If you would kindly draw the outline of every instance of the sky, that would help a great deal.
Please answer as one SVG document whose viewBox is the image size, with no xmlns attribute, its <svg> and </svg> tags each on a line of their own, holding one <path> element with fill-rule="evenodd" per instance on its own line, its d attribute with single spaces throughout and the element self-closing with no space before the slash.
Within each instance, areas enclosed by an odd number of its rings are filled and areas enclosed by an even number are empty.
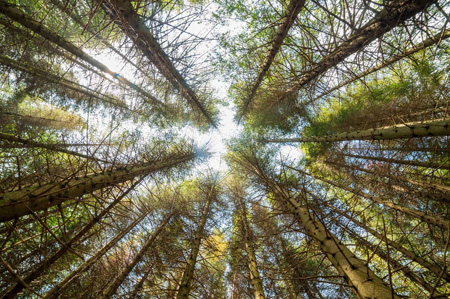
<svg viewBox="0 0 450 299">
<path fill-rule="evenodd" d="M 229 103 L 219 107 L 219 124 L 217 129 L 211 129 L 205 133 L 199 132 L 196 128 L 186 126 L 177 132 L 183 137 L 194 140 L 197 146 L 201 147 L 206 146 L 211 155 L 207 162 L 199 166 L 200 171 L 208 168 L 220 171 L 226 171 L 228 168 L 222 157 L 227 151 L 226 143 L 230 138 L 238 136 L 243 129 L 242 124 L 238 124 L 235 120 L 235 106 L 232 99 L 228 98 L 228 89 L 230 85 L 223 77 L 217 74 L 213 81 L 208 82 L 208 86 L 215 90 L 214 96 L 224 103 Z M 135 68 L 129 65 L 123 64 L 122 59 L 110 51 L 98 52 L 85 49 L 86 52 L 104 64 L 110 69 L 134 83 L 138 83 L 140 78 L 134 78 Z M 193 22 L 189 28 L 189 32 L 199 36 L 204 36 L 210 33 L 211 28 L 207 26 L 218 26 L 213 29 L 217 32 L 226 32 L 230 30 L 237 32 L 241 30 L 243 24 L 234 21 L 218 25 Z M 297 157 L 301 157 L 302 153 L 297 146 L 293 146 L 288 144 L 281 145 L 280 153 L 284 156 Z M 218 45 L 217 41 L 202 42 L 197 46 L 195 50 L 200 53 L 212 53 Z M 104 119 L 92 119 L 92 124 L 99 128 L 107 129 L 110 120 Z M 209 13 L 214 12 L 214 7 L 209 7 Z M 210 59 L 210 57 L 205 57 L 205 59 Z M 80 82 L 88 84 L 88 82 Z M 152 133 L 150 131 L 145 133 Z"/>
</svg>

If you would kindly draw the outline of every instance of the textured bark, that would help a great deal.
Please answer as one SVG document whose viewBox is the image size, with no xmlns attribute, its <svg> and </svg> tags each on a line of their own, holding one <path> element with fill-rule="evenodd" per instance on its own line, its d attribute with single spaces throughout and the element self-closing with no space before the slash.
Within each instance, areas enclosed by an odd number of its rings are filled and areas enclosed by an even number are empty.
<svg viewBox="0 0 450 299">
<path fill-rule="evenodd" d="M 127 80 L 127 79 L 112 71 L 105 65 L 95 59 L 76 46 L 54 32 L 15 7 L 13 4 L 0 0 L 0 12 L 15 21 L 59 46 L 74 55 L 80 59 L 97 68 L 101 71 L 110 75 L 122 83 L 133 89 L 144 96 L 157 106 L 163 107 L 166 105 L 135 84 Z"/>
<path fill-rule="evenodd" d="M 10 134 L 2 133 L 0 131 L 0 140 L 2 141 L 6 141 L 11 142 L 20 143 L 29 147 L 35 147 L 44 148 L 53 151 L 64 153 L 71 155 L 80 157 L 105 163 L 109 163 L 111 162 L 105 160 L 73 151 L 65 149 L 61 147 L 57 147 L 52 145 L 53 144 L 47 144 L 38 142 L 28 139 L 21 138 Z"/>
<path fill-rule="evenodd" d="M 43 81 L 51 83 L 68 89 L 72 91 L 109 104 L 128 110 L 129 110 L 128 106 L 124 103 L 115 98 L 106 95 L 100 94 L 96 91 L 72 81 L 62 78 L 58 76 L 42 70 L 33 66 L 26 62 L 21 61 L 20 63 L 12 59 L 2 55 L 0 55 L 0 64 L 7 66 L 19 71 L 24 72 L 30 75 Z"/>
<path fill-rule="evenodd" d="M 188 258 L 186 267 L 183 274 L 177 293 L 177 298 L 179 299 L 183 298 L 185 299 L 189 298 L 189 296 L 191 289 L 191 282 L 193 278 L 196 263 L 198 254 L 203 236 L 205 225 L 208 218 L 209 213 L 211 204 L 215 196 L 214 191 L 214 186 L 212 186 L 209 194 L 207 194 L 207 200 L 203 209 L 200 222 L 195 233 L 194 239 L 192 243 L 191 250 Z"/>
<path fill-rule="evenodd" d="M 379 145 L 376 146 L 378 147 L 369 148 L 371 147 L 349 147 L 348 149 L 354 151 L 352 150 L 361 151 L 389 151 L 410 152 L 420 152 L 439 153 L 445 153 L 450 152 L 450 148 L 437 148 L 435 147 L 431 148 L 412 146 L 405 146 L 397 147 L 387 146 L 379 147 Z"/>
<path fill-rule="evenodd" d="M 329 204 L 323 204 L 334 210 L 338 214 L 348 219 L 368 232 L 380 240 L 389 244 L 389 246 L 395 249 L 400 252 L 411 260 L 417 263 L 423 267 L 433 273 L 438 277 L 440 277 L 450 283 L 450 275 L 440 267 L 427 261 L 421 257 L 416 255 L 414 252 L 405 248 L 400 244 L 387 238 L 382 234 L 353 217 L 350 216 L 346 213 Z M 318 197 L 313 197 L 316 199 Z"/>
<path fill-rule="evenodd" d="M 373 19 L 364 26 L 358 30 L 331 53 L 312 66 L 310 70 L 302 74 L 301 78 L 297 81 L 294 87 L 287 91 L 287 93 L 292 93 L 296 92 L 306 85 L 312 82 L 331 68 L 334 67 L 351 55 L 359 51 L 376 39 L 381 37 L 387 32 L 399 25 L 401 23 L 427 8 L 435 0 L 398 0 L 394 1 L 390 1 L 382 11 Z"/>
<path fill-rule="evenodd" d="M 166 79 L 194 106 L 199 109 L 211 125 L 216 126 L 215 122 L 200 100 L 197 95 L 178 71 L 175 67 L 143 21 L 141 21 L 131 2 L 124 0 L 107 0 L 102 4 L 105 11 L 134 43 L 137 47 L 157 68 Z"/>
<path fill-rule="evenodd" d="M 105 299 L 109 298 L 113 296 L 117 289 L 123 282 L 133 269 L 136 265 L 143 257 L 146 252 L 153 244 L 155 240 L 169 222 L 174 215 L 178 212 L 174 211 L 167 216 L 159 226 L 153 233 L 146 241 L 131 262 L 125 268 L 111 283 L 106 286 L 102 293 L 98 298 L 101 299 Z"/>
<path fill-rule="evenodd" d="M 351 154 L 342 154 L 345 156 L 359 159 L 370 160 L 379 161 L 388 163 L 392 163 L 406 165 L 421 167 L 431 168 L 438 169 L 445 169 L 450 170 L 450 165 L 448 164 L 443 163 L 425 162 L 413 160 L 405 160 L 389 158 L 381 157 L 367 156 Z"/>
<path fill-rule="evenodd" d="M 101 144 L 85 143 L 87 144 L 81 143 L 52 143 L 51 146 L 59 148 L 72 147 L 92 147 L 107 146 L 111 146 L 112 144 L 105 143 Z M 28 148 L 41 147 L 37 145 L 25 144 L 19 144 L 21 145 L 15 144 L 0 144 L 0 148 L 3 149 L 10 148 L 8 149 L 15 148 Z"/>
<path fill-rule="evenodd" d="M 446 39 L 450 37 L 450 30 L 447 29 L 437 34 L 432 37 L 427 39 L 420 43 L 411 47 L 400 53 L 365 71 L 360 73 L 353 77 L 341 83 L 321 94 L 315 98 L 310 101 L 304 103 L 303 105 L 310 104 L 340 88 L 345 86 L 357 80 L 377 71 L 395 63 L 403 58 L 407 57 L 431 46 L 437 44 Z"/>
<path fill-rule="evenodd" d="M 248 266 L 250 274 L 251 283 L 253 287 L 253 291 L 255 299 L 264 299 L 265 295 L 261 278 L 260 277 L 253 245 L 253 235 L 247 219 L 247 209 L 244 202 L 242 197 L 238 195 L 237 198 L 238 203 L 240 212 L 241 224 L 245 246 L 245 249 L 247 253 Z"/>
<path fill-rule="evenodd" d="M 26 277 L 22 279 L 25 283 L 29 284 L 46 272 L 52 265 L 69 251 L 78 242 L 83 238 L 86 233 L 91 229 L 124 198 L 127 194 L 133 190 L 137 183 L 135 183 L 118 197 L 103 210 L 100 214 L 95 217 L 82 229 L 73 237 L 66 243 L 57 251 L 38 266 L 30 273 Z M 12 286 L 3 294 L 1 298 L 15 298 L 19 292 L 23 291 L 24 285 L 19 282 Z"/>
<path fill-rule="evenodd" d="M 354 194 L 364 198 L 366 198 L 397 211 L 399 211 L 411 216 L 419 219 L 422 221 L 440 228 L 447 231 L 450 229 L 450 221 L 435 215 L 428 215 L 421 211 L 416 210 L 406 207 L 402 205 L 393 203 L 376 196 L 371 195 L 356 189 L 352 188 L 347 185 L 339 184 L 334 181 L 323 178 L 309 173 L 296 168 L 291 167 L 287 166 L 290 168 L 324 182 L 336 187 Z"/>
<path fill-rule="evenodd" d="M 75 277 L 76 277 L 90 269 L 96 262 L 114 246 L 127 234 L 147 216 L 148 212 L 143 214 L 119 233 L 97 252 L 88 259 L 56 285 L 42 297 L 44 298 L 56 298 L 61 295 L 61 293 Z"/>
<path fill-rule="evenodd" d="M 241 114 L 242 116 L 246 114 L 248 107 L 253 99 L 264 77 L 268 71 L 275 57 L 279 51 L 284 40 L 289 30 L 295 21 L 299 13 L 305 4 L 306 0 L 290 0 L 290 1 L 274 37 L 273 37 L 270 48 L 265 58 L 264 62 L 258 75 L 253 85 L 249 95 L 245 101 L 242 110 Z"/>
<path fill-rule="evenodd" d="M 108 48 L 113 51 L 117 54 L 128 63 L 132 65 L 143 74 L 144 74 L 148 77 L 150 77 L 146 72 L 118 50 L 106 40 L 101 37 L 98 32 L 93 31 L 89 26 L 85 29 L 93 36 L 102 43 Z M 48 0 L 54 5 L 63 12 L 64 12 L 76 23 L 82 28 L 85 28 L 86 26 L 81 18 L 75 14 L 75 12 L 69 10 L 66 6 L 66 4 L 58 0 Z"/>
<path fill-rule="evenodd" d="M 415 45 L 399 54 L 395 55 L 379 64 L 347 80 L 339 84 L 316 97 L 310 101 L 304 103 L 304 105 L 310 104 L 327 95 L 338 89 L 347 85 L 355 81 L 382 69 L 395 63 L 403 58 L 413 55 L 415 53 L 439 43 L 444 40 L 450 37 L 450 30 L 446 29 L 416 45 Z"/>
<path fill-rule="evenodd" d="M 412 123 L 406 125 L 402 125 L 357 131 L 341 133 L 332 135 L 317 137 L 294 138 L 290 139 L 276 139 L 260 140 L 264 142 L 286 143 L 295 142 L 329 142 L 338 141 L 361 140 L 386 140 L 401 139 L 417 137 L 444 136 L 450 136 L 450 120 L 445 120 L 443 121 L 428 121 Z"/>
<path fill-rule="evenodd" d="M 290 196 L 282 187 L 256 167 L 252 165 L 251 167 L 253 172 L 264 181 L 267 186 L 273 193 L 276 199 L 281 202 L 285 202 L 287 206 L 301 227 L 305 229 L 306 234 L 317 242 L 320 249 L 327 257 L 337 270 L 340 273 L 345 276 L 349 283 L 353 286 L 361 298 L 391 298 L 393 297 L 391 288 L 368 267 L 365 262 L 358 258 L 318 220 L 305 208 L 301 206 L 299 202 Z M 395 294 L 393 298 L 399 298 Z"/>
<path fill-rule="evenodd" d="M 6 221 L 32 213 L 34 211 L 42 210 L 61 203 L 68 200 L 73 199 L 103 188 L 116 185 L 153 172 L 165 170 L 189 161 L 194 158 L 194 153 L 187 153 L 171 156 L 173 157 L 165 157 L 165 160 L 153 161 L 141 166 L 128 167 L 120 168 L 115 170 L 79 177 L 70 178 L 58 183 L 49 183 L 43 186 L 32 186 L 20 190 L 0 193 L 0 222 Z"/>
</svg>

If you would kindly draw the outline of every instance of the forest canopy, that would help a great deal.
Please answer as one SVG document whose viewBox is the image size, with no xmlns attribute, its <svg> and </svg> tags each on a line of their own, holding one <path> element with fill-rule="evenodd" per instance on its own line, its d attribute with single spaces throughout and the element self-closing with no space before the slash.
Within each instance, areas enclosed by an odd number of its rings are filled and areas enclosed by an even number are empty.
<svg viewBox="0 0 450 299">
<path fill-rule="evenodd" d="M 450 0 L 261 0 L 168 0 L 138 1 L 116 0 L 0 0 L 0 298 L 292 298 L 450 298 L 450 173 Z"/>
</svg>

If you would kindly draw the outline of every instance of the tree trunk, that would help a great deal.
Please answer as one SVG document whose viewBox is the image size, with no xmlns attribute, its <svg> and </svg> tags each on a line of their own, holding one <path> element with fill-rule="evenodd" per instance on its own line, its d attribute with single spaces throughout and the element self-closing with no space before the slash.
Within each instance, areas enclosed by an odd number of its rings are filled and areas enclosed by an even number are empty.
<svg viewBox="0 0 450 299">
<path fill-rule="evenodd" d="M 124 0 L 107 0 L 102 5 L 106 13 L 130 38 L 141 51 L 157 68 L 160 72 L 181 94 L 185 98 L 201 112 L 211 125 L 216 126 L 215 122 L 196 94 L 175 67 L 143 21 L 141 21 L 131 2 Z"/>
<path fill-rule="evenodd" d="M 413 252 L 405 248 L 399 243 L 386 238 L 384 235 L 378 232 L 372 228 L 366 225 L 362 222 L 350 216 L 331 205 L 323 202 L 324 205 L 329 207 L 335 211 L 338 214 L 348 219 L 382 241 L 388 243 L 390 247 L 394 248 L 410 259 L 436 275 L 438 277 L 440 277 L 450 283 L 450 275 L 446 272 L 442 268 L 427 261 L 421 257 L 418 256 Z M 310 193 L 310 195 L 314 197 L 316 201 L 318 198 Z"/>
<path fill-rule="evenodd" d="M 450 170 L 450 164 L 440 163 L 426 162 L 411 160 L 412 161 L 397 159 L 381 157 L 365 156 L 361 155 L 349 154 L 343 154 L 344 156 L 361 159 L 379 161 L 389 163 L 401 164 L 406 165 L 421 167 Z"/>
<path fill-rule="evenodd" d="M 321 251 L 323 252 L 338 271 L 346 277 L 348 281 L 362 298 L 399 298 L 392 291 L 390 287 L 372 271 L 369 268 L 363 261 L 358 258 L 318 220 L 305 208 L 301 206 L 299 202 L 293 198 L 277 183 L 263 173 L 256 167 L 252 165 L 252 171 L 263 180 L 269 189 L 273 192 L 276 199 L 285 203 L 301 227 L 305 229 L 306 234 L 317 242 Z"/>
<path fill-rule="evenodd" d="M 177 212 L 173 210 L 163 221 L 159 226 L 153 233 L 146 241 L 139 251 L 130 263 L 111 283 L 106 286 L 102 293 L 99 297 L 99 299 L 106 299 L 112 297 L 116 291 L 119 286 L 120 286 L 136 265 L 143 257 L 146 252 L 153 244 L 155 240 L 169 222 L 173 216 L 175 216 Z"/>
<path fill-rule="evenodd" d="M 0 12 L 15 21 L 61 47 L 72 54 L 97 68 L 101 71 L 110 75 L 122 83 L 133 89 L 147 98 L 151 100 L 152 104 L 163 107 L 166 105 L 135 84 L 132 83 L 125 78 L 112 71 L 105 65 L 95 59 L 84 52 L 84 51 L 49 29 L 20 10 L 16 8 L 13 4 L 0 0 Z"/>
<path fill-rule="evenodd" d="M 202 212 L 201 219 L 197 229 L 195 233 L 195 236 L 191 246 L 191 251 L 188 258 L 187 264 L 182 277 L 180 285 L 177 292 L 177 299 L 188 299 L 191 289 L 191 281 L 192 281 L 198 254 L 203 236 L 203 233 L 210 209 L 211 203 L 215 196 L 213 193 L 214 185 L 210 188 L 212 189 L 210 193 L 206 195 L 208 197 Z"/>
<path fill-rule="evenodd" d="M 448 29 L 427 39 L 422 42 L 407 49 L 401 53 L 397 54 L 377 65 L 365 71 L 360 73 L 349 79 L 339 84 L 325 92 L 321 94 L 312 100 L 305 103 L 305 104 L 310 104 L 320 99 L 334 91 L 351 83 L 355 81 L 379 70 L 393 64 L 401 59 L 409 56 L 433 45 L 437 44 L 446 39 L 450 37 L 450 30 Z"/>
<path fill-rule="evenodd" d="M 130 192 L 134 189 L 134 187 L 140 182 L 136 182 L 124 192 L 103 210 L 99 215 L 95 217 L 80 231 L 68 242 L 62 246 L 59 250 L 46 260 L 39 265 L 39 266 L 26 276 L 23 280 L 26 284 L 29 284 L 42 275 L 48 269 L 60 258 L 68 251 L 71 250 L 74 245 L 96 224 L 114 207 Z M 9 288 L 1 298 L 15 298 L 19 292 L 23 291 L 24 285 L 19 282 Z"/>
<path fill-rule="evenodd" d="M 166 157 L 165 160 L 153 161 L 138 167 L 126 167 L 101 173 L 88 175 L 84 177 L 69 178 L 62 182 L 56 183 L 49 183 L 43 186 L 34 186 L 15 191 L 0 193 L 0 222 L 6 221 L 32 213 L 34 211 L 42 210 L 61 203 L 70 199 L 73 199 L 103 188 L 116 185 L 133 179 L 140 176 L 144 176 L 150 173 L 167 169 L 191 160 L 195 157 L 193 153 L 178 154 L 173 157 Z"/>
<path fill-rule="evenodd" d="M 34 141 L 30 139 L 26 139 L 14 136 L 14 135 L 3 133 L 0 132 L 0 141 L 4 141 L 11 142 L 20 143 L 28 147 L 33 147 L 44 148 L 53 151 L 64 153 L 69 155 L 81 157 L 87 159 L 110 164 L 111 162 L 91 156 L 80 153 L 62 148 L 63 147 L 57 147 L 51 144 L 47 144 Z"/>
<path fill-rule="evenodd" d="M 245 101 L 241 112 L 241 116 L 245 115 L 249 105 L 253 99 L 255 95 L 257 90 L 261 83 L 264 77 L 268 71 L 275 57 L 279 51 L 284 40 L 289 30 L 295 21 L 299 13 L 305 4 L 305 0 L 290 0 L 288 6 L 278 27 L 275 35 L 272 40 L 270 48 L 265 58 L 264 62 L 258 75 L 253 85 L 249 95 Z"/>
<path fill-rule="evenodd" d="M 405 152 L 419 152 L 438 153 L 446 153 L 450 152 L 450 149 L 446 148 L 431 148 L 412 146 L 408 146 L 396 147 L 388 146 L 378 147 L 378 144 L 377 147 L 369 148 L 371 147 L 349 147 L 348 150 L 363 151 L 391 151 L 398 152 L 396 151 Z"/>
<path fill-rule="evenodd" d="M 417 137 L 444 136 L 450 136 L 450 120 L 445 120 L 443 121 L 428 121 L 412 123 L 405 125 L 403 125 L 358 131 L 348 132 L 318 137 L 293 138 L 291 139 L 276 139 L 260 140 L 264 142 L 286 143 L 301 142 L 328 142 L 339 141 L 362 140 L 386 140 L 401 139 Z"/>
<path fill-rule="evenodd" d="M 146 72 L 118 50 L 106 40 L 101 37 L 98 32 L 93 31 L 88 25 L 87 30 L 88 32 L 107 47 L 108 48 L 113 51 L 128 63 L 129 63 L 143 74 L 145 74 L 149 79 L 150 77 L 147 72 Z M 86 28 L 86 24 L 84 24 L 82 19 L 80 17 L 76 15 L 74 11 L 71 11 L 65 7 L 65 3 L 61 2 L 57 0 L 48 0 L 57 7 L 63 12 L 64 12 L 76 23 L 82 28 Z"/>
<path fill-rule="evenodd" d="M 130 110 L 126 104 L 122 102 L 115 98 L 105 95 L 97 93 L 96 91 L 72 81 L 65 79 L 35 67 L 26 62 L 18 62 L 5 56 L 0 55 L 0 63 L 7 66 L 19 71 L 24 72 L 43 81 L 48 82 L 69 90 L 73 92 L 81 94 L 97 100 L 123 109 Z"/>
<path fill-rule="evenodd" d="M 84 272 L 88 270 L 105 254 L 114 246 L 127 234 L 147 216 L 148 212 L 144 213 L 133 222 L 124 229 L 112 239 L 102 248 L 67 276 L 43 296 L 43 298 L 57 298 L 72 280 L 74 278 Z"/>
<path fill-rule="evenodd" d="M 358 30 L 331 53 L 318 62 L 308 71 L 302 74 L 294 87 L 287 91 L 288 94 L 296 92 L 306 85 L 317 79 L 327 71 L 333 67 L 337 66 L 341 62 L 351 55 L 359 51 L 378 38 L 382 37 L 384 34 L 397 26 L 401 23 L 422 11 L 426 9 L 434 0 L 398 0 L 389 2 L 382 11 L 379 12 L 375 18 Z"/>
<path fill-rule="evenodd" d="M 413 270 L 411 270 L 409 266 L 403 265 L 396 260 L 390 257 L 388 259 L 388 254 L 382 250 L 377 246 L 374 245 L 351 230 L 347 229 L 346 231 L 350 234 L 350 236 L 356 240 L 356 242 L 369 249 L 376 254 L 381 258 L 392 265 L 395 270 L 400 271 L 408 278 L 414 283 L 419 285 L 423 287 L 427 291 L 431 294 L 434 289 L 434 295 L 436 295 L 431 298 L 439 297 L 441 296 L 434 288 L 431 284 L 427 283 L 423 278 L 415 274 Z M 341 228 L 345 228 L 342 225 L 338 224 Z"/>
<path fill-rule="evenodd" d="M 382 199 L 378 197 L 374 196 L 353 188 L 349 187 L 346 185 L 339 184 L 334 181 L 319 177 L 306 172 L 299 169 L 287 166 L 289 168 L 310 176 L 315 179 L 320 180 L 331 185 L 354 194 L 364 198 L 366 198 L 385 206 L 404 213 L 413 217 L 420 219 L 420 220 L 429 224 L 434 225 L 444 230 L 448 231 L 450 228 L 450 221 L 444 219 L 438 216 L 434 215 L 428 215 L 421 211 L 411 209 L 402 205 L 393 203 Z"/>
<path fill-rule="evenodd" d="M 241 216 L 241 225 L 244 236 L 245 247 L 247 254 L 249 273 L 250 271 L 250 279 L 253 286 L 254 295 L 255 299 L 264 299 L 265 295 L 262 282 L 260 277 L 253 245 L 253 239 L 252 232 L 247 219 L 247 210 L 243 201 L 242 197 L 238 195 L 237 198 Z"/>
</svg>

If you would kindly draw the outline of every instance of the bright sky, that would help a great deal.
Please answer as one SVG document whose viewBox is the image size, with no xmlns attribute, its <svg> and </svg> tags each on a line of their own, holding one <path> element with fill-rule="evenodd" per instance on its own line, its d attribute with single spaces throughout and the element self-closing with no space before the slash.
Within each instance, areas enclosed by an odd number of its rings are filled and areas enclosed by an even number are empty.
<svg viewBox="0 0 450 299">
<path fill-rule="evenodd" d="M 219 106 L 219 112 L 220 122 L 217 130 L 213 129 L 206 133 L 201 133 L 193 127 L 184 127 L 179 134 L 193 140 L 200 147 L 206 145 L 212 156 L 205 164 L 200 166 L 200 171 L 206 168 L 210 168 L 221 171 L 227 170 L 227 166 L 221 157 L 227 152 L 226 143 L 230 138 L 238 136 L 242 129 L 242 125 L 238 125 L 234 120 L 235 112 L 235 107 L 232 100 L 228 98 L 227 93 L 230 83 L 221 78 L 218 74 L 213 81 L 209 82 L 209 86 L 217 91 L 213 95 L 223 102 L 228 103 L 228 106 Z M 116 55 L 111 54 L 109 50 L 104 53 L 98 53 L 86 50 L 88 53 L 104 64 L 113 71 L 119 74 L 134 83 L 140 82 L 139 78 L 134 78 L 135 68 L 129 65 L 124 65 L 122 60 Z M 211 29 L 204 23 L 194 23 L 189 27 L 189 31 L 199 36 L 204 36 Z M 234 32 L 239 32 L 244 24 L 233 21 L 222 26 L 213 28 L 216 31 L 224 32 L 231 29 Z M 283 145 L 281 151 L 282 156 L 300 157 L 301 153 L 297 146 Z M 217 47 L 217 42 L 208 42 L 204 43 L 200 43 L 196 50 L 199 53 L 211 53 L 214 47 Z M 90 122 L 95 122 L 95 126 L 106 128 L 107 120 L 101 119 L 95 119 Z M 209 7 L 210 12 L 214 11 L 214 8 Z"/>
</svg>

